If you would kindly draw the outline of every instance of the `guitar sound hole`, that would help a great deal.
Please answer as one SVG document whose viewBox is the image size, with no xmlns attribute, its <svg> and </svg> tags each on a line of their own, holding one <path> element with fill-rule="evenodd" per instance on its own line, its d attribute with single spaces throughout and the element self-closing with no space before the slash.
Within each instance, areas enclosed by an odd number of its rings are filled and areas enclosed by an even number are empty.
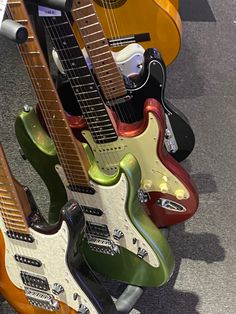
<svg viewBox="0 0 236 314">
<path fill-rule="evenodd" d="M 94 0 L 97 4 L 108 9 L 112 9 L 117 8 L 123 5 L 127 0 Z"/>
</svg>

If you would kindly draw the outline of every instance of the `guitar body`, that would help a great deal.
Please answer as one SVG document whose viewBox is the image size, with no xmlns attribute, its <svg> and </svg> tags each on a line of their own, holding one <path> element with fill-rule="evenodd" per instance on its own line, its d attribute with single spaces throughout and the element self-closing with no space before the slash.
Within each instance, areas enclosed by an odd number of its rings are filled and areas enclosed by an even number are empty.
<svg viewBox="0 0 236 314">
<path fill-rule="evenodd" d="M 99 145 L 94 142 L 90 132 L 85 129 L 82 133 L 92 150 L 95 158 L 103 171 L 107 173 L 112 173 L 117 164 L 118 160 L 121 160 L 124 155 L 129 152 L 136 157 L 141 168 L 142 173 L 141 186 L 144 191 L 148 191 L 150 199 L 148 203 L 148 207 L 151 216 L 158 227 L 162 227 L 178 223 L 190 218 L 196 212 L 198 205 L 198 195 L 195 187 L 189 175 L 166 151 L 163 147 L 165 124 L 165 120 L 161 106 L 154 99 L 146 101 L 144 109 L 144 118 L 142 122 L 131 125 L 118 122 L 117 128 L 119 136 L 117 141 L 101 145 Z M 170 194 L 170 199 L 175 201 L 180 207 L 180 211 L 177 208 L 168 210 L 160 211 L 158 204 L 159 198 L 169 199 Z M 106 153 L 106 159 L 103 157 Z"/>
<path fill-rule="evenodd" d="M 160 51 L 166 65 L 168 65 L 174 61 L 178 54 L 180 49 L 181 43 L 182 26 L 179 14 L 174 5 L 168 0 L 149 0 L 144 2 L 141 0 L 128 0 L 124 1 L 116 0 L 112 1 L 106 0 L 105 1 L 95 0 L 94 3 L 106 36 L 109 39 L 116 40 L 117 44 L 110 42 L 111 48 L 115 50 L 122 48 L 132 42 L 139 42 L 145 49 L 155 47 Z M 83 46 L 79 33 L 79 32 L 74 25 L 74 29 L 81 45 Z M 107 3 L 106 9 L 101 5 Z M 133 36 L 137 34 L 137 38 Z M 115 48 L 114 46 L 120 46 Z"/>
<path fill-rule="evenodd" d="M 48 226 L 45 222 L 38 219 L 38 213 L 34 218 L 34 222 L 29 230 L 34 242 L 28 242 L 7 237 L 5 226 L 2 220 L 0 222 L 0 253 L 0 292 L 5 298 L 19 314 L 41 314 L 52 313 L 75 314 L 81 309 L 81 304 L 87 307 L 90 313 L 96 314 L 101 313 L 105 314 L 108 313 L 113 314 L 117 313 L 113 302 L 108 294 L 88 268 L 83 259 L 82 254 L 78 249 L 75 254 L 74 246 L 82 241 L 82 237 L 85 223 L 83 214 L 77 203 L 72 201 L 63 208 L 60 222 L 56 225 L 52 226 Z M 42 265 L 36 267 L 33 263 L 16 261 L 15 257 L 16 255 L 30 259 L 34 262 L 38 261 Z M 57 294 L 54 292 L 55 286 L 54 284 L 58 284 L 63 288 L 62 292 Z M 30 277 L 44 281 L 35 285 L 30 279 Z M 79 295 L 78 299 L 74 298 L 75 293 Z M 40 303 L 40 307 L 35 305 Z"/>
<path fill-rule="evenodd" d="M 84 209 L 89 208 L 101 210 L 103 214 L 95 219 L 92 215 L 84 211 L 86 218 L 88 231 L 87 238 L 84 244 L 85 257 L 87 261 L 93 269 L 111 278 L 127 283 L 140 286 L 158 286 L 164 284 L 170 277 L 173 271 L 174 264 L 174 260 L 168 243 L 161 233 L 151 221 L 144 209 L 140 204 L 137 195 L 140 179 L 140 169 L 138 164 L 131 154 L 127 154 L 122 160 L 119 165 L 119 170 L 117 174 L 113 176 L 108 176 L 99 171 L 90 149 L 85 145 L 90 161 L 91 165 L 89 173 L 91 180 L 91 185 L 95 192 L 94 195 L 69 190 L 65 175 L 61 168 L 56 161 L 52 169 L 56 169 L 58 173 L 57 177 L 61 179 L 69 195 L 78 201 Z M 48 154 L 43 150 L 35 147 L 37 143 L 36 139 L 31 140 L 35 134 L 35 129 L 41 130 L 41 139 L 46 136 L 45 131 L 41 128 L 39 123 L 28 125 L 30 118 L 25 119 L 25 113 L 16 119 L 16 129 L 17 137 L 25 155 L 35 168 L 35 164 L 31 157 L 38 153 L 37 158 L 41 160 L 41 156 L 45 153 L 44 160 L 46 160 Z M 99 240 L 96 236 L 96 231 L 93 226 L 95 223 L 101 226 L 107 226 L 109 231 L 109 235 L 106 234 L 104 241 Z M 143 249 L 149 254 L 140 259 L 137 255 L 139 248 Z M 46 163 L 39 166 L 52 175 L 53 171 L 49 169 L 50 165 Z M 114 237 L 114 233 L 117 228 L 124 236 L 118 240 Z M 36 114 L 31 110 L 27 115 L 33 116 Z M 108 250 L 108 254 L 101 253 L 104 249 Z M 110 196 L 115 199 L 115 203 L 111 201 Z M 28 136 L 28 141 L 22 138 Z M 42 171 L 36 168 L 36 171 L 40 173 Z M 59 214 L 57 210 L 57 215 L 54 213 L 55 218 Z M 26 147 L 23 143 L 27 143 Z M 46 179 L 45 176 L 41 179 Z M 114 221 L 114 216 L 117 217 Z M 55 193 L 51 191 L 50 194 Z"/>
</svg>

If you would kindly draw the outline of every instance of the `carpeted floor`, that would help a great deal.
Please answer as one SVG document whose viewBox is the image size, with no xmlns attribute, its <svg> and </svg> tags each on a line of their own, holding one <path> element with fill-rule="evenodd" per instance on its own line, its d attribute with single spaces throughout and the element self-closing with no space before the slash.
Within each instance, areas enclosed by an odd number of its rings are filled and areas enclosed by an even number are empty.
<svg viewBox="0 0 236 314">
<path fill-rule="evenodd" d="M 176 258 L 176 267 L 174 275 L 168 284 L 161 288 L 147 289 L 137 304 L 137 308 L 144 314 L 156 313 L 161 314 L 236 314 L 236 308 L 236 244 L 235 222 L 236 218 L 236 165 L 236 142 L 235 138 L 236 118 L 236 64 L 235 60 L 236 42 L 236 2 L 231 0 L 220 1 L 216 0 L 208 0 L 217 22 L 183 22 L 183 40 L 181 53 L 175 63 L 169 67 L 167 97 L 188 116 L 196 135 L 196 148 L 190 157 L 184 164 L 194 179 L 198 187 L 200 195 L 200 204 L 198 212 L 192 219 L 171 229 L 169 240 Z M 0 37 L 0 139 L 5 149 L 15 176 L 23 183 L 29 186 L 42 210 L 47 209 L 48 195 L 41 181 L 27 161 L 23 161 L 18 152 L 18 147 L 14 134 L 13 124 L 15 116 L 25 103 L 31 105 L 35 103 L 29 83 L 15 45 Z M 0 308 L 0 313 L 13 313 L 5 303 Z"/>
</svg>

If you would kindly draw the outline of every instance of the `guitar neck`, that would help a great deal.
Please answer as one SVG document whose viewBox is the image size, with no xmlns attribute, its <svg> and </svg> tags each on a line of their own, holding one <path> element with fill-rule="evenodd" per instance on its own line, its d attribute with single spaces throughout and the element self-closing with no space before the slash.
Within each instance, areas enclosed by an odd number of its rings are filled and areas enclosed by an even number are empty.
<svg viewBox="0 0 236 314">
<path fill-rule="evenodd" d="M 73 32 L 71 23 L 67 15 L 63 11 L 61 17 L 45 17 L 43 18 L 45 26 L 61 61 L 65 72 L 74 92 L 76 98 L 95 142 L 100 143 L 104 143 L 116 140 L 117 136 L 111 120 L 92 74 L 89 69 L 80 47 L 78 45 L 77 40 Z"/>
<path fill-rule="evenodd" d="M 64 111 L 48 68 L 47 64 L 40 46 L 35 34 L 26 9 L 23 0 L 8 0 L 8 11 L 12 19 L 22 24 L 27 28 L 29 36 L 27 41 L 25 43 L 18 46 L 38 100 L 40 108 L 51 137 L 55 144 L 60 164 L 62 165 L 69 183 L 72 184 L 85 185 L 89 185 L 89 180 L 87 172 L 88 167 L 88 161 L 83 148 L 80 142 L 76 141 L 73 135 L 65 116 Z"/>
<path fill-rule="evenodd" d="M 22 199 L 20 195 L 15 181 L 14 180 L 9 167 L 1 143 L 0 145 L 0 212 L 6 228 L 9 231 L 20 233 L 25 233 L 25 234 L 29 233 L 28 226 L 23 209 Z"/>
<path fill-rule="evenodd" d="M 79 1 L 73 1 L 72 14 L 74 20 L 78 27 L 93 66 L 96 75 L 100 84 L 105 97 L 108 100 L 124 97 L 127 93 L 127 92 L 122 75 L 114 59 L 107 40 L 103 31 L 99 18 L 97 14 L 92 0 L 83 0 Z"/>
</svg>

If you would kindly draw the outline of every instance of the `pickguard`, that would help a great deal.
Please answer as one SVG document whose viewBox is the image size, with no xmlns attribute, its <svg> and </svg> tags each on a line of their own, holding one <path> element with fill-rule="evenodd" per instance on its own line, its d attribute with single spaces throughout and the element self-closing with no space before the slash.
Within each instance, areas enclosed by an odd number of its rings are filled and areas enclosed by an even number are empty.
<svg viewBox="0 0 236 314">
<path fill-rule="evenodd" d="M 149 192 L 152 191 L 157 191 L 170 194 L 175 196 L 180 200 L 189 198 L 189 193 L 185 186 L 168 170 L 158 157 L 157 150 L 157 144 L 159 137 L 159 128 L 155 117 L 153 113 L 149 112 L 147 128 L 140 135 L 133 137 L 119 137 L 117 141 L 105 144 L 98 144 L 94 142 L 90 132 L 86 130 L 82 132 L 83 135 L 89 144 L 94 154 L 96 162 L 102 171 L 109 175 L 115 174 L 120 161 L 127 153 L 133 154 L 136 158 L 141 168 L 142 176 L 141 185 L 144 190 Z"/>
<path fill-rule="evenodd" d="M 97 313 L 97 311 L 89 299 L 83 291 L 78 285 L 71 274 L 66 261 L 68 237 L 69 237 L 69 231 L 66 223 L 63 221 L 61 228 L 56 234 L 50 235 L 44 235 L 39 233 L 32 229 L 30 229 L 30 234 L 34 237 L 35 241 L 34 243 L 28 243 L 8 238 L 6 234 L 6 228 L 1 218 L 0 221 L 0 228 L 3 232 L 6 250 L 5 259 L 7 273 L 10 279 L 15 286 L 23 290 L 25 289 L 20 274 L 21 271 L 25 271 L 34 275 L 46 277 L 49 283 L 50 291 L 46 292 L 52 295 L 52 287 L 54 283 L 59 283 L 64 288 L 64 292 L 58 295 L 53 295 L 55 299 L 66 304 L 76 311 L 78 311 L 81 303 L 85 305 L 89 309 L 90 313 Z M 14 257 L 15 254 L 31 258 L 36 259 L 42 262 L 42 266 L 40 268 L 17 262 Z M 80 297 L 74 300 L 73 296 L 76 292 Z"/>
<path fill-rule="evenodd" d="M 139 247 L 146 250 L 149 254 L 143 259 L 153 267 L 158 267 L 160 264 L 156 254 L 148 243 L 133 225 L 130 220 L 125 210 L 126 206 L 126 202 L 128 195 L 128 183 L 124 173 L 122 173 L 119 181 L 115 185 L 109 186 L 101 186 L 91 181 L 90 184 L 96 191 L 95 195 L 83 194 L 77 192 L 73 192 L 67 188 L 66 188 L 68 199 L 72 198 L 78 201 L 81 206 L 97 207 L 103 211 L 103 216 L 96 216 L 85 214 L 86 221 L 92 222 L 93 223 L 104 224 L 108 226 L 110 234 L 110 239 L 117 245 L 123 247 L 137 255 Z M 60 165 L 56 165 L 56 169 L 65 187 L 69 185 L 63 169 Z M 114 232 L 117 228 L 125 235 L 121 240 L 115 240 L 113 236 Z M 133 239 L 137 239 L 134 244 Z"/>
</svg>

